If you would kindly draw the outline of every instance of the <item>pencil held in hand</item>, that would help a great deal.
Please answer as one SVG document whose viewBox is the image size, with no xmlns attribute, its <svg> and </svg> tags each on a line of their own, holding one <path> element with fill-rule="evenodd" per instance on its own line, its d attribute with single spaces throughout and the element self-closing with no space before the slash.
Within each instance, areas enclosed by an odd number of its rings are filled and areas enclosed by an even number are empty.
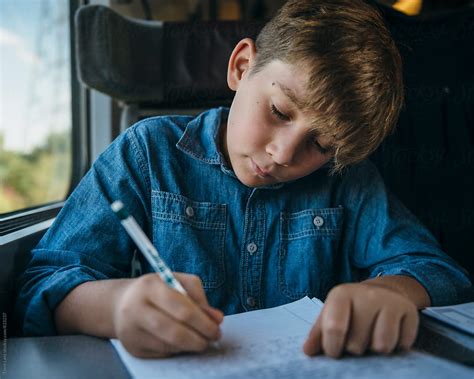
<svg viewBox="0 0 474 379">
<path fill-rule="evenodd" d="M 186 291 L 174 276 L 169 268 L 161 258 L 159 254 L 151 242 L 132 216 L 129 213 L 121 201 L 117 200 L 110 205 L 113 211 L 119 218 L 122 224 L 131 238 L 145 257 L 153 269 L 155 271 L 159 274 L 161 278 L 167 285 L 183 294 L 187 295 Z"/>
</svg>

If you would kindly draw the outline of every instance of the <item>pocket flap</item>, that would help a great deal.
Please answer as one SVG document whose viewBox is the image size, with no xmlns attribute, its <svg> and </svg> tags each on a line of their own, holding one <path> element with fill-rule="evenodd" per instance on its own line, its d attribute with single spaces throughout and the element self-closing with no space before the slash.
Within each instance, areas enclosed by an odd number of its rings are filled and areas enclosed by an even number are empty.
<svg viewBox="0 0 474 379">
<path fill-rule="evenodd" d="M 152 216 L 157 219 L 168 221 L 172 221 L 185 223 L 201 229 L 225 229 L 226 225 L 226 204 L 220 204 L 205 202 L 199 202 L 191 200 L 182 195 L 161 191 L 152 191 Z"/>
<path fill-rule="evenodd" d="M 294 213 L 282 212 L 280 216 L 281 234 L 282 239 L 291 240 L 311 236 L 335 236 L 339 234 L 341 228 L 343 217 L 343 207 L 341 206 L 335 208 L 308 209 Z"/>
</svg>

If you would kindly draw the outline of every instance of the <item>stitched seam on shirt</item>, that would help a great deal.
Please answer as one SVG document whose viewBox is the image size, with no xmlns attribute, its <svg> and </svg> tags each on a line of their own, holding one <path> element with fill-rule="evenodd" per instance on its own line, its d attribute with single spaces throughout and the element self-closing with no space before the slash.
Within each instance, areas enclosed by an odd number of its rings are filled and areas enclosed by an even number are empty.
<svg viewBox="0 0 474 379">
<path fill-rule="evenodd" d="M 152 198 L 163 199 L 168 199 L 180 202 L 180 203 L 193 206 L 197 208 L 208 209 L 217 209 L 221 211 L 226 209 L 226 204 L 222 204 L 207 202 L 201 202 L 195 201 L 186 197 L 182 195 L 169 192 L 162 191 L 152 190 Z"/>
<path fill-rule="evenodd" d="M 264 203 L 260 201 L 257 208 L 258 212 L 264 215 L 260 218 L 262 223 L 258 237 L 260 248 L 260 250 L 254 258 L 256 267 L 258 267 L 258 275 L 256 292 L 257 302 L 257 307 L 261 307 L 262 303 L 262 277 L 264 269 L 263 259 L 265 252 L 266 243 L 265 234 L 267 226 L 266 223 L 266 211 Z"/>
<path fill-rule="evenodd" d="M 218 274 L 221 276 L 217 276 L 216 280 L 205 283 L 203 282 L 203 288 L 213 289 L 218 288 L 224 284 L 226 280 L 225 259 L 225 241 L 226 227 L 227 223 L 225 222 L 223 228 L 221 232 L 219 232 L 220 236 L 220 245 L 218 251 L 218 265 L 219 269 Z M 225 216 L 225 221 L 227 219 L 226 209 L 224 210 Z"/>
<path fill-rule="evenodd" d="M 330 215 L 334 214 L 338 215 L 343 213 L 343 209 L 341 208 L 323 208 L 319 209 L 315 209 L 305 210 L 293 213 L 283 212 L 282 211 L 282 216 L 284 220 L 293 220 L 306 217 L 309 216 L 326 215 Z"/>
<path fill-rule="evenodd" d="M 136 131 L 136 127 L 129 129 L 130 130 L 126 135 L 128 138 L 131 145 L 132 149 L 137 157 L 137 161 L 138 161 L 141 172 L 147 186 L 148 193 L 152 192 L 151 191 L 151 186 L 150 179 L 148 173 L 146 160 L 144 155 L 139 146 L 138 139 L 136 135 L 135 136 Z"/>
<path fill-rule="evenodd" d="M 204 229 L 221 230 L 225 230 L 225 223 L 205 222 L 192 220 L 183 216 L 174 214 L 153 211 L 152 216 L 158 219 L 166 221 L 175 221 L 183 223 L 200 228 Z"/>
<path fill-rule="evenodd" d="M 334 237 L 338 235 L 339 229 L 335 229 L 329 230 L 330 229 L 327 229 L 323 230 L 310 230 L 294 233 L 289 234 L 283 233 L 282 235 L 282 239 L 290 241 L 290 240 L 294 240 L 306 237 L 315 236 L 313 237 L 329 238 Z"/>
</svg>

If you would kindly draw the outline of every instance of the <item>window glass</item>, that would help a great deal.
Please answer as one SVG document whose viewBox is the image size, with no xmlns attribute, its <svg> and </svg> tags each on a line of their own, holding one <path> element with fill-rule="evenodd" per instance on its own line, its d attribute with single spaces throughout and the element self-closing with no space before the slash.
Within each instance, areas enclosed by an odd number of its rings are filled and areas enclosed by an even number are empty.
<svg viewBox="0 0 474 379">
<path fill-rule="evenodd" d="M 69 8 L 69 0 L 0 0 L 0 214 L 64 199 L 69 189 L 71 174 L 71 129 L 72 123 L 71 96 Z"/>
</svg>

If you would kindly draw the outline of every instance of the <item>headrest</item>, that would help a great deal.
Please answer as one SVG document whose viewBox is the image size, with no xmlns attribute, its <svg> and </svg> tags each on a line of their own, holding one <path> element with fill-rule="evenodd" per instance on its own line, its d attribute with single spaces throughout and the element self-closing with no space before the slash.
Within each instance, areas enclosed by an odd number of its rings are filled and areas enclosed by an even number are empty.
<svg viewBox="0 0 474 379">
<path fill-rule="evenodd" d="M 77 67 L 79 79 L 83 84 L 124 102 L 158 104 L 164 106 L 180 104 L 183 108 L 218 105 L 224 105 L 232 100 L 233 94 L 227 87 L 226 78 L 228 60 L 233 49 L 238 41 L 245 37 L 255 38 L 263 24 L 259 23 L 244 23 L 230 21 L 185 23 L 173 22 L 145 21 L 123 17 L 106 6 L 90 5 L 79 8 L 75 16 Z"/>
</svg>

